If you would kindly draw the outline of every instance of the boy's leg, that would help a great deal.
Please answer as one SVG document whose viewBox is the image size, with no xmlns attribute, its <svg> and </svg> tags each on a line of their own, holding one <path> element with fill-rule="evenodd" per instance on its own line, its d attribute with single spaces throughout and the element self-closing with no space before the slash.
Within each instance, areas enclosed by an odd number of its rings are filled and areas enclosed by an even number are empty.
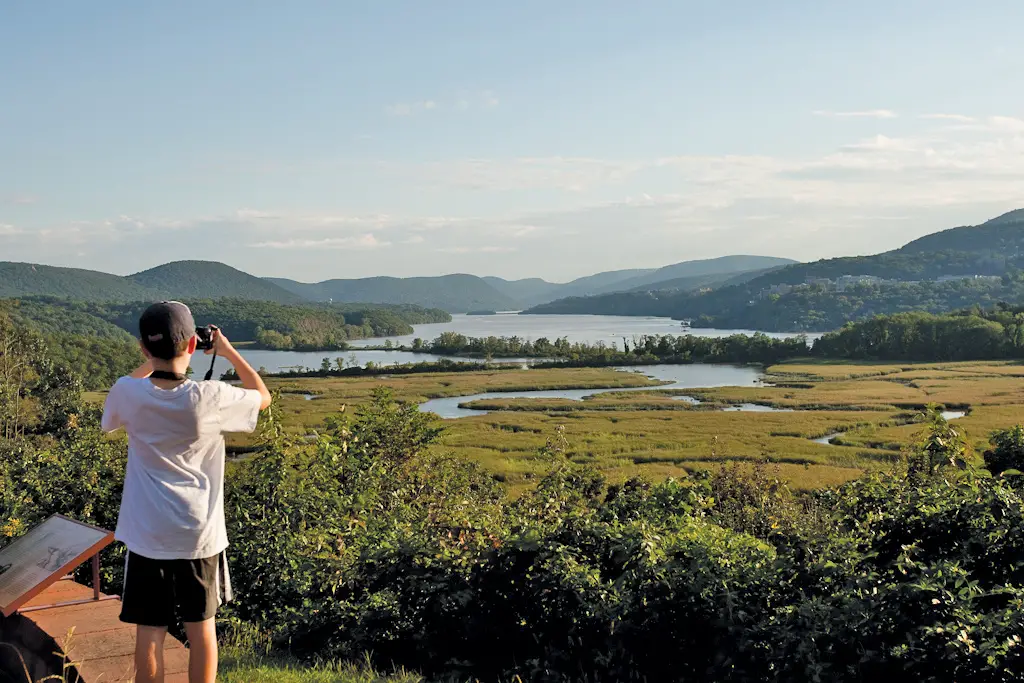
<svg viewBox="0 0 1024 683">
<path fill-rule="evenodd" d="M 184 622 L 185 629 L 189 644 L 189 683 L 215 683 L 218 665 L 218 648 L 216 636 L 215 619 L 210 618 L 200 622 Z"/>
<path fill-rule="evenodd" d="M 215 618 L 222 599 L 222 590 L 226 579 L 221 574 L 222 559 L 223 554 L 201 559 L 180 561 L 175 578 L 175 590 L 178 610 L 184 623 L 189 646 L 189 683 L 215 683 L 218 663 L 218 647 L 216 637 Z"/>
<path fill-rule="evenodd" d="M 121 621 L 136 625 L 136 639 L 135 662 L 137 683 L 164 683 L 164 664 L 163 647 L 169 624 L 174 623 L 173 585 L 170 581 L 167 562 L 151 559 L 129 552 L 126 557 L 124 580 L 124 591 L 122 597 Z"/>
<path fill-rule="evenodd" d="M 163 651 L 167 628 L 138 625 L 137 630 L 137 635 L 135 656 L 136 674 L 135 683 L 164 683 L 164 660 Z"/>
</svg>

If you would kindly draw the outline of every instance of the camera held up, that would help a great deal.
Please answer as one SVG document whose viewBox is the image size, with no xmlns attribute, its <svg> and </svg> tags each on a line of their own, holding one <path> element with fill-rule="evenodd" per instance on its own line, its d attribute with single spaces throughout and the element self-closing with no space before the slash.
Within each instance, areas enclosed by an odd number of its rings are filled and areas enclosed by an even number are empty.
<svg viewBox="0 0 1024 683">
<path fill-rule="evenodd" d="M 213 348 L 214 344 L 213 337 L 217 327 L 212 325 L 208 325 L 203 327 L 197 327 L 196 329 L 197 345 L 196 346 L 197 350 L 208 350 Z"/>
</svg>

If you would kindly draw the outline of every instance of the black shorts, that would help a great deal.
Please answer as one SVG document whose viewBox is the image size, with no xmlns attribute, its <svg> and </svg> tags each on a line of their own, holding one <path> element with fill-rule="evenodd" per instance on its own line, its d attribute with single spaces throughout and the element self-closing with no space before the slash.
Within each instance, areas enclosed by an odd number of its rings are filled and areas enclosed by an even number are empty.
<svg viewBox="0 0 1024 683">
<path fill-rule="evenodd" d="M 126 560 L 120 620 L 127 623 L 158 627 L 172 627 L 179 621 L 188 623 L 205 621 L 215 616 L 220 605 L 230 600 L 230 584 L 225 553 L 221 553 L 212 557 L 192 560 L 186 559 L 156 560 L 129 551 Z"/>
</svg>

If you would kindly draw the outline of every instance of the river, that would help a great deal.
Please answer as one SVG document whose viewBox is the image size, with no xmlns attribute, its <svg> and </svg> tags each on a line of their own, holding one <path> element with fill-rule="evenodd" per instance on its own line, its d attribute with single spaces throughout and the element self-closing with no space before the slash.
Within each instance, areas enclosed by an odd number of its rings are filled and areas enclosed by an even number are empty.
<svg viewBox="0 0 1024 683">
<path fill-rule="evenodd" d="M 726 386 L 756 386 L 762 379 L 764 374 L 754 367 L 710 364 L 694 364 L 690 365 L 647 365 L 616 369 L 622 371 L 638 372 L 666 383 L 659 386 L 570 390 L 547 390 L 483 393 L 463 396 L 432 399 L 418 406 L 421 411 L 434 413 L 443 418 L 452 419 L 485 414 L 490 411 L 464 408 L 459 405 L 482 399 L 517 398 L 558 398 L 578 401 L 588 397 L 608 392 L 703 388 Z M 748 410 L 772 410 L 766 406 L 754 406 Z M 677 396 L 679 400 L 695 402 L 691 397 Z M 733 408 L 741 410 L 751 403 Z"/>
<path fill-rule="evenodd" d="M 452 322 L 414 326 L 413 335 L 354 340 L 352 350 L 306 352 L 241 349 L 242 354 L 251 365 L 273 373 L 295 368 L 319 368 L 325 357 L 333 363 L 340 357 L 346 364 L 364 366 L 369 362 L 379 365 L 389 365 L 437 361 L 443 358 L 466 361 L 472 359 L 397 351 L 367 350 L 361 347 L 382 345 L 387 339 L 397 345 L 411 345 L 415 337 L 430 341 L 446 331 L 457 332 L 468 337 L 515 336 L 531 341 L 544 337 L 553 340 L 564 336 L 572 343 L 578 342 L 615 344 L 622 349 L 622 340 L 644 335 L 687 334 L 708 337 L 722 337 L 734 334 L 754 334 L 749 330 L 728 330 L 685 328 L 677 321 L 665 318 L 617 316 L 563 315 L 523 315 L 505 313 L 491 316 L 452 315 Z M 195 373 L 202 377 L 211 361 L 200 352 L 193 357 L 192 366 Z M 214 376 L 218 377 L 229 368 L 225 361 L 218 358 Z M 527 359 L 496 359 L 496 362 L 526 363 Z M 770 333 L 775 338 L 790 338 L 796 334 Z M 807 335 L 811 340 L 817 335 Z"/>
</svg>

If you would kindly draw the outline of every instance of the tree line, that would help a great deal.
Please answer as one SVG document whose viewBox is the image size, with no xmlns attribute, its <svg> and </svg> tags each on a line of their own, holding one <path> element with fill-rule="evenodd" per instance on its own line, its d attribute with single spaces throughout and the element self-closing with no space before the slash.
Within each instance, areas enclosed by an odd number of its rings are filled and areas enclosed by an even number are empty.
<svg viewBox="0 0 1024 683">
<path fill-rule="evenodd" d="M 771 364 L 792 357 L 809 355 L 806 337 L 774 338 L 764 333 L 739 334 L 722 337 L 706 337 L 691 335 L 642 335 L 623 337 L 621 349 L 617 344 L 573 342 L 564 337 L 553 340 L 543 337 L 531 341 L 520 337 L 470 337 L 454 332 L 444 332 L 428 344 L 414 342 L 410 350 L 423 351 L 444 355 L 458 355 L 487 358 L 549 358 L 584 364 L 642 363 L 647 362 L 678 363 L 703 362 Z"/>
<path fill-rule="evenodd" d="M 869 320 L 848 324 L 836 331 L 823 336 L 815 342 L 813 354 L 828 358 L 894 360 L 939 361 L 1012 359 L 1024 357 L 1024 308 L 1001 304 L 990 310 L 971 309 L 948 315 L 933 315 L 925 313 L 906 313 L 875 317 Z"/>
</svg>

